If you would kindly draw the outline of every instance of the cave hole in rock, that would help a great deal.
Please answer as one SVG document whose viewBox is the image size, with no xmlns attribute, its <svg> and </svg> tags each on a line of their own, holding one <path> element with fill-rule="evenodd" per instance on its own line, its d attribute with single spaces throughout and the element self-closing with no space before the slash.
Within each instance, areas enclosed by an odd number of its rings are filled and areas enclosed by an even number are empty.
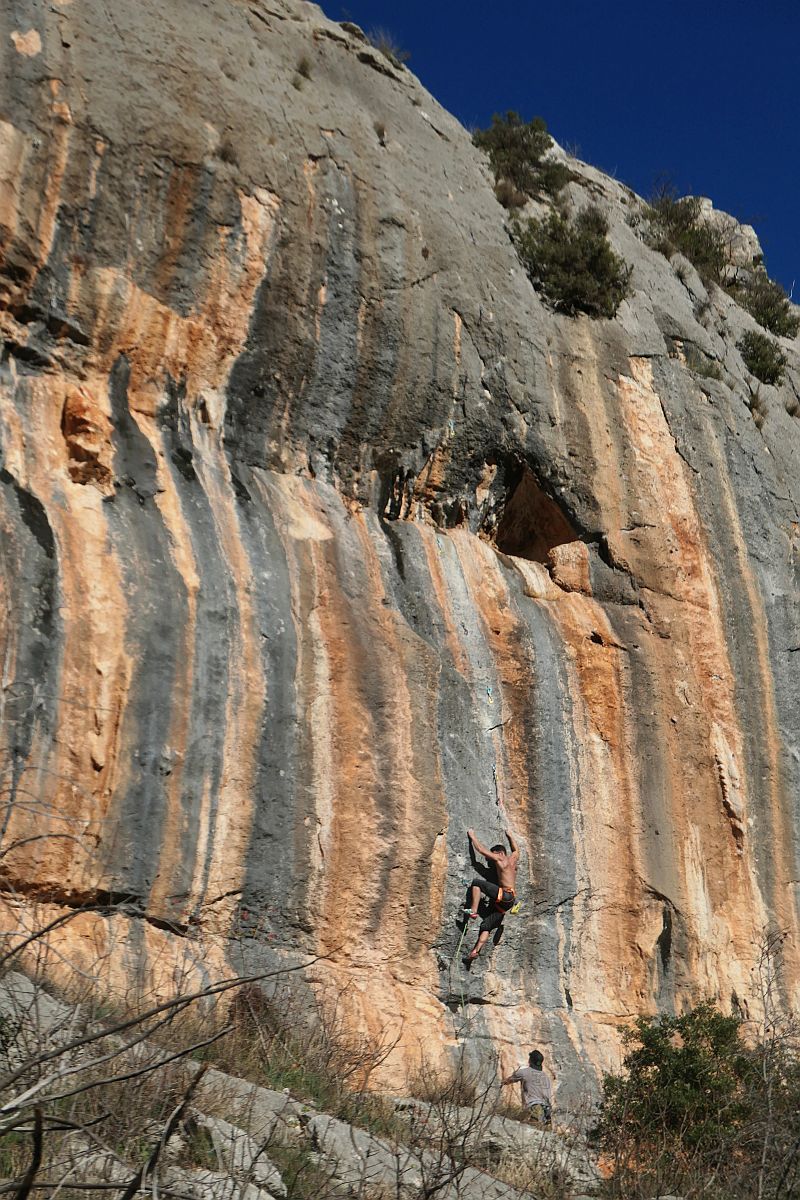
<svg viewBox="0 0 800 1200">
<path fill-rule="evenodd" d="M 507 494 L 501 518 L 497 525 L 494 537 L 495 544 L 502 553 L 546 564 L 550 550 L 557 546 L 578 540 L 579 535 L 557 502 L 546 493 L 527 464 L 521 463 L 510 476 Z"/>
<path fill-rule="evenodd" d="M 669 967 L 672 947 L 673 929 L 672 913 L 667 905 L 664 905 L 662 912 L 662 928 L 661 932 L 656 940 L 656 945 L 659 952 L 663 971 L 666 972 Z"/>
</svg>

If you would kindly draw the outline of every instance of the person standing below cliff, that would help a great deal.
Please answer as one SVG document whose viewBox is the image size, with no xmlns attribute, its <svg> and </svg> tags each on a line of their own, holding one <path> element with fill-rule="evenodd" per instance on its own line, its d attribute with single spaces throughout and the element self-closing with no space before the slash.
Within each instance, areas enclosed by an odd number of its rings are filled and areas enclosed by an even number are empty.
<svg viewBox="0 0 800 1200">
<path fill-rule="evenodd" d="M 529 1055 L 529 1065 L 518 1069 L 507 1078 L 502 1080 L 502 1086 L 518 1082 L 521 1084 L 523 1104 L 527 1115 L 540 1124 L 549 1126 L 552 1121 L 552 1083 L 550 1078 L 542 1069 L 544 1058 L 540 1051 L 534 1049 Z"/>
<path fill-rule="evenodd" d="M 475 946 L 466 957 L 465 961 L 469 964 L 478 956 L 493 930 L 499 930 L 502 926 L 505 915 L 516 904 L 516 876 L 519 860 L 519 849 L 510 831 L 505 832 L 511 848 L 510 854 L 501 843 L 488 850 L 478 841 L 472 829 L 468 829 L 467 833 L 474 850 L 496 866 L 498 882 L 475 877 L 470 886 L 470 906 L 464 909 L 466 920 L 477 919 L 481 893 L 490 898 L 494 907 L 481 921 L 479 936 Z"/>
</svg>

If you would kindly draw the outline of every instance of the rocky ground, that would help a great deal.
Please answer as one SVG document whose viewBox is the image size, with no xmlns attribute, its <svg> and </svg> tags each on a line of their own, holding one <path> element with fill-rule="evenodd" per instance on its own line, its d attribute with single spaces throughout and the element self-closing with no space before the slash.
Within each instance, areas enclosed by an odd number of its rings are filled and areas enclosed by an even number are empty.
<svg viewBox="0 0 800 1200">
<path fill-rule="evenodd" d="M 9 1142 L 9 1128 L 31 1129 L 35 1110 L 44 1114 L 43 1150 L 36 1171 L 36 1189 L 51 1188 L 68 1197 L 90 1188 L 120 1191 L 139 1178 L 135 1191 L 202 1200 L 264 1200 L 348 1197 L 378 1200 L 440 1196 L 453 1200 L 516 1200 L 524 1195 L 560 1197 L 595 1194 L 601 1180 L 584 1138 L 574 1131 L 550 1132 L 497 1115 L 498 1097 L 488 1091 L 469 1107 L 458 1105 L 448 1093 L 428 1102 L 412 1098 L 383 1098 L 383 1134 L 375 1133 L 375 1115 L 359 1124 L 347 1123 L 292 1095 L 289 1089 L 276 1091 L 197 1062 L 193 1054 L 178 1055 L 147 1039 L 128 1045 L 118 1022 L 56 999 L 18 973 L 8 973 L 0 984 L 0 1029 L 3 1035 L 3 1078 L 0 1082 L 0 1160 L 8 1184 L 23 1174 L 31 1158 L 32 1135 Z M 92 1091 L 105 1114 L 117 1104 L 135 1106 L 134 1093 L 146 1091 L 150 1104 L 115 1145 L 107 1119 L 89 1120 L 77 1102 L 68 1109 L 57 1099 L 67 1082 Z M 180 1098 L 166 1121 L 157 1119 L 156 1100 L 165 1088 Z M 132 1031 L 137 1038 L 146 1028 L 135 1023 Z M 40 1067 L 48 1062 L 44 1085 Z"/>
</svg>

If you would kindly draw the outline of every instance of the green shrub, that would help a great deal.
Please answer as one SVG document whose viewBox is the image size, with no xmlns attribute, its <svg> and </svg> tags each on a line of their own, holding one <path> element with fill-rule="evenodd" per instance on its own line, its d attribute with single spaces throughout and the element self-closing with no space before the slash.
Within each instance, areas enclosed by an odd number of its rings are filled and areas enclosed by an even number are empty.
<svg viewBox="0 0 800 1200">
<path fill-rule="evenodd" d="M 524 123 L 517 112 L 510 110 L 503 116 L 494 114 L 490 128 L 476 131 L 472 138 L 475 146 L 487 152 L 496 183 L 497 198 L 508 207 L 519 207 L 527 196 L 547 195 L 554 196 L 575 176 L 565 164 L 544 158 L 554 143 L 541 116 Z"/>
<path fill-rule="evenodd" d="M 597 1132 L 603 1144 L 615 1144 L 620 1137 L 639 1143 L 706 1145 L 715 1146 L 746 1120 L 749 1114 L 742 1081 L 749 1077 L 751 1067 L 741 1040 L 739 1019 L 721 1014 L 709 1003 L 703 1003 L 685 1016 L 641 1017 L 623 1036 L 629 1050 L 623 1061 L 625 1075 L 608 1075 L 604 1078 L 602 1107 Z"/>
<path fill-rule="evenodd" d="M 647 211 L 650 229 L 650 241 L 653 247 L 669 257 L 676 252 L 682 253 L 695 267 L 704 283 L 721 283 L 729 258 L 728 245 L 721 231 L 701 218 L 701 198 L 690 196 L 679 198 L 672 187 L 665 185 L 658 189 L 651 198 Z"/>
<path fill-rule="evenodd" d="M 539 192 L 554 197 L 576 176 L 566 164 L 553 159 L 545 159 L 537 166 L 537 187 Z"/>
<path fill-rule="evenodd" d="M 594 317 L 613 317 L 620 303 L 628 293 L 631 270 L 612 249 L 606 235 L 608 228 L 606 219 L 596 207 L 591 206 L 579 212 L 572 223 L 554 212 L 543 220 L 529 220 L 523 225 L 516 224 L 514 235 L 521 260 L 533 284 L 558 309 L 568 314 L 583 311 Z"/>
<path fill-rule="evenodd" d="M 736 343 L 748 371 L 763 383 L 779 386 L 782 381 L 787 360 L 780 348 L 772 339 L 756 331 L 749 331 Z"/>
<path fill-rule="evenodd" d="M 751 314 L 758 323 L 775 335 L 791 338 L 796 336 L 800 327 L 800 316 L 794 313 L 789 299 L 783 287 L 777 282 L 770 279 L 763 269 L 755 272 L 748 284 L 731 289 L 731 294 L 735 300 Z"/>
<path fill-rule="evenodd" d="M 683 1016 L 641 1017 L 623 1037 L 627 1048 L 622 1073 L 605 1076 L 599 1122 L 593 1134 L 613 1163 L 614 1175 L 608 1187 L 609 1196 L 630 1198 L 649 1197 L 669 1192 L 727 1200 L 795 1195 L 798 1172 L 800 1078 L 795 1031 L 779 1032 L 774 1024 L 765 1026 L 765 1040 L 746 1044 L 739 1017 L 723 1015 L 708 1001 Z"/>
</svg>

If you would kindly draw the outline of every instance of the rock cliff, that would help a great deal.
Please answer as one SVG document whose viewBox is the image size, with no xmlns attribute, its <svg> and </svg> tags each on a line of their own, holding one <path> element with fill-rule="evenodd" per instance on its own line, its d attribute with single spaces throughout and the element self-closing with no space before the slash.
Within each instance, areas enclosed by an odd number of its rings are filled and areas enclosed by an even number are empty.
<svg viewBox="0 0 800 1200">
<path fill-rule="evenodd" d="M 0 12 L 0 386 L 4 923 L 53 920 L 50 967 L 99 971 L 118 985 L 173 989 L 184 976 L 323 955 L 306 977 L 317 991 L 335 992 L 354 1027 L 400 1033 L 388 1075 L 418 1058 L 495 1049 L 516 1066 L 520 1047 L 542 1042 L 560 1075 L 579 1079 L 616 1060 L 619 1027 L 633 1015 L 710 995 L 756 1015 L 751 975 L 764 929 L 787 932 L 780 995 L 800 1003 L 797 939 L 800 641 L 798 598 L 800 359 L 792 342 L 784 388 L 754 387 L 734 343 L 755 322 L 730 299 L 642 243 L 637 196 L 587 165 L 571 161 L 570 205 L 595 202 L 609 218 L 613 246 L 633 267 L 631 295 L 613 321 L 563 317 L 545 307 L 519 264 L 483 155 L 410 74 L 304 0 L 11 0 Z M 522 913 L 470 975 L 454 960 L 469 863 L 466 826 L 491 844 L 510 826 L 523 844 Z"/>
</svg>

